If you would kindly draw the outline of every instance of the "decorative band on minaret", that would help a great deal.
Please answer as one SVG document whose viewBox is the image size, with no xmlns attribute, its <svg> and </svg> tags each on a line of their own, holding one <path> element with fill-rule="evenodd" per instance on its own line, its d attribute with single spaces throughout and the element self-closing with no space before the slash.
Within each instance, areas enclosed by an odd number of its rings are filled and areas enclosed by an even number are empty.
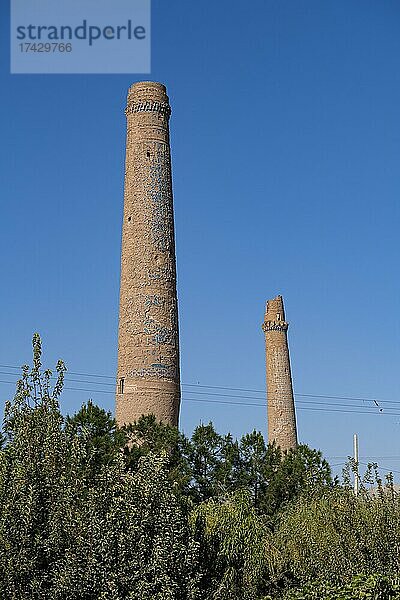
<svg viewBox="0 0 400 600">
<path fill-rule="evenodd" d="M 274 442 L 284 450 L 297 447 L 297 430 L 289 352 L 287 337 L 288 324 L 285 320 L 285 315 L 282 295 L 267 301 L 265 317 L 262 328 L 265 334 L 266 348 L 267 401 L 268 425 L 268 443 Z"/>
<path fill-rule="evenodd" d="M 116 419 L 118 424 L 131 423 L 142 415 L 154 414 L 157 420 L 177 426 L 179 417 L 180 395 L 178 317 L 176 282 L 176 268 L 169 126 L 169 119 L 171 111 L 165 85 L 153 82 L 139 82 L 129 88 L 126 111 L 127 128 L 124 206 L 122 238 L 117 388 L 116 399 Z"/>
</svg>

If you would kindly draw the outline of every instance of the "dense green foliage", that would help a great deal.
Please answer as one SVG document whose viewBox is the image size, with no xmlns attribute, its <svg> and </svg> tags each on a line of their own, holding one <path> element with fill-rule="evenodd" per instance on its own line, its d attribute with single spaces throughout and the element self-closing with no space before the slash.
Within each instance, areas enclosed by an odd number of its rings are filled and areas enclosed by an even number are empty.
<svg viewBox="0 0 400 600">
<path fill-rule="evenodd" d="M 198 426 L 190 438 L 148 416 L 120 430 L 111 415 L 88 401 L 77 414 L 64 419 L 58 405 L 66 368 L 60 360 L 53 388 L 51 371 L 42 372 L 40 338 L 35 334 L 33 368 L 25 366 L 13 401 L 6 404 L 0 451 L 0 599 L 89 600 L 305 600 L 400 599 L 399 583 L 396 578 L 400 568 L 400 500 L 389 477 L 386 487 L 377 477 L 378 489 L 372 496 L 364 487 L 356 498 L 345 480 L 343 485 L 332 479 L 329 466 L 320 453 L 305 446 L 283 454 L 275 445 L 266 445 L 260 432 L 253 432 L 237 440 L 217 433 L 211 424 Z"/>
<path fill-rule="evenodd" d="M 253 506 L 261 514 L 274 521 L 281 508 L 304 492 L 316 488 L 335 487 L 336 483 L 332 480 L 330 466 L 322 457 L 320 452 L 301 445 L 294 451 L 284 454 L 274 444 L 266 445 L 262 434 L 256 431 L 245 435 L 238 441 L 233 439 L 230 434 L 224 436 L 217 433 L 212 424 L 196 426 L 190 440 L 174 428 L 156 422 L 153 416 L 143 417 L 135 424 L 124 430 L 130 449 L 125 450 L 126 460 L 130 468 L 134 468 L 139 458 L 151 452 L 166 451 L 168 456 L 168 471 L 176 491 L 194 506 L 212 499 L 221 499 L 239 490 L 247 490 Z"/>
<path fill-rule="evenodd" d="M 50 371 L 40 375 L 40 340 L 34 338 L 34 368 L 30 371 L 25 367 L 14 401 L 7 405 L 4 424 L 5 445 L 0 454 L 0 598 L 12 600 L 32 599 L 111 600 L 152 600 L 193 599 L 197 597 L 195 578 L 197 548 L 192 538 L 188 522 L 168 481 L 162 456 L 150 455 L 141 459 L 135 471 L 127 470 L 122 453 L 112 453 L 98 438 L 98 429 L 81 427 L 77 433 L 76 423 L 68 419 L 65 424 L 58 407 L 57 398 L 61 390 L 65 368 L 61 362 L 57 365 L 58 377 L 54 390 L 50 389 Z"/>
<path fill-rule="evenodd" d="M 358 573 L 398 573 L 400 566 L 400 496 L 391 492 L 390 487 L 373 496 L 364 491 L 357 498 L 350 489 L 338 488 L 318 494 L 313 498 L 301 498 L 293 505 L 287 509 L 276 534 L 276 543 L 283 553 L 291 572 L 297 581 L 304 582 L 316 579 L 322 579 L 338 582 L 348 581 Z"/>
<path fill-rule="evenodd" d="M 291 591 L 286 595 L 285 600 L 391 600 L 400 600 L 400 587 L 398 579 L 378 574 L 366 576 L 362 575 L 354 577 L 349 583 L 336 585 L 326 582 L 314 582 L 307 585 L 303 588 Z"/>
<path fill-rule="evenodd" d="M 279 561 L 278 553 L 274 545 L 272 533 L 265 518 L 255 511 L 249 492 L 234 493 L 223 502 L 209 500 L 199 505 L 193 512 L 191 518 L 194 528 L 195 536 L 201 551 L 199 558 L 202 576 L 200 583 L 202 598 L 224 600 L 235 598 L 243 598 L 243 600 L 257 600 L 272 586 L 275 568 Z"/>
</svg>

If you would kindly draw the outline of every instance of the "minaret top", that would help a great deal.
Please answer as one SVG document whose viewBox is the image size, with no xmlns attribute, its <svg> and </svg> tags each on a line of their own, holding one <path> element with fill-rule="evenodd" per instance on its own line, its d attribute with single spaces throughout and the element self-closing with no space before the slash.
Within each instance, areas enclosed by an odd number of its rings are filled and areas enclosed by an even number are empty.
<svg viewBox="0 0 400 600">
<path fill-rule="evenodd" d="M 280 294 L 273 299 L 267 301 L 266 305 L 266 309 L 263 327 L 264 331 L 275 330 L 287 330 L 288 324 L 285 320 L 285 315 L 283 299 Z"/>
<path fill-rule="evenodd" d="M 151 99 L 160 98 L 168 98 L 166 92 L 166 88 L 164 84 L 158 82 L 148 81 L 140 81 L 142 82 L 137 82 L 131 85 L 128 91 L 128 96 L 136 97 L 134 99 L 153 98 Z"/>
<path fill-rule="evenodd" d="M 158 112 L 166 115 L 169 117 L 171 111 L 169 103 L 169 99 L 166 91 L 166 87 L 161 83 L 149 81 L 145 81 L 135 83 L 129 88 L 128 93 L 127 107 L 126 114 L 137 112 Z"/>
<path fill-rule="evenodd" d="M 272 321 L 285 321 L 285 316 L 283 300 L 282 296 L 278 295 L 273 299 L 267 301 L 266 306 L 265 320 Z"/>
</svg>

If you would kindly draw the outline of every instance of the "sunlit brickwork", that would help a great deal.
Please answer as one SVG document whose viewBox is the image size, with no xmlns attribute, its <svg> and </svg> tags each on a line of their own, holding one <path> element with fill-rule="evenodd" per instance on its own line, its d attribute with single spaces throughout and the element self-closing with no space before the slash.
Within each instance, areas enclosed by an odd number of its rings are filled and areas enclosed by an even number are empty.
<svg viewBox="0 0 400 600">
<path fill-rule="evenodd" d="M 178 320 L 174 226 L 169 129 L 170 107 L 165 85 L 153 82 L 141 82 L 132 85 L 129 91 L 126 111 L 127 128 L 124 207 L 122 234 L 121 272 L 116 409 L 116 419 L 119 424 L 132 422 L 142 415 L 155 414 L 157 420 L 177 426 L 179 417 L 180 393 Z"/>
<path fill-rule="evenodd" d="M 274 442 L 284 450 L 297 447 L 297 432 L 292 380 L 287 336 L 288 324 L 285 320 L 284 304 L 281 295 L 267 302 L 263 330 L 265 334 L 266 348 L 267 407 L 268 419 L 268 443 Z"/>
</svg>

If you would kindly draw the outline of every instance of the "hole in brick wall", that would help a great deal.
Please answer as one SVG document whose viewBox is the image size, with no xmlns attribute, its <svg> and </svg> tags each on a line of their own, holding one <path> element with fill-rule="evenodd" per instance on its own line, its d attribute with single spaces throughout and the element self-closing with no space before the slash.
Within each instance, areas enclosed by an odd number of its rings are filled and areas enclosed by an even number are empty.
<svg viewBox="0 0 400 600">
<path fill-rule="evenodd" d="M 118 388 L 118 392 L 119 394 L 123 394 L 124 392 L 124 378 L 120 378 Z"/>
<path fill-rule="evenodd" d="M 129 215 L 128 220 L 129 223 L 131 221 L 131 217 Z"/>
<path fill-rule="evenodd" d="M 150 156 L 150 151 L 147 151 L 146 155 L 147 153 L 147 158 L 150 158 L 151 154 Z"/>
</svg>

